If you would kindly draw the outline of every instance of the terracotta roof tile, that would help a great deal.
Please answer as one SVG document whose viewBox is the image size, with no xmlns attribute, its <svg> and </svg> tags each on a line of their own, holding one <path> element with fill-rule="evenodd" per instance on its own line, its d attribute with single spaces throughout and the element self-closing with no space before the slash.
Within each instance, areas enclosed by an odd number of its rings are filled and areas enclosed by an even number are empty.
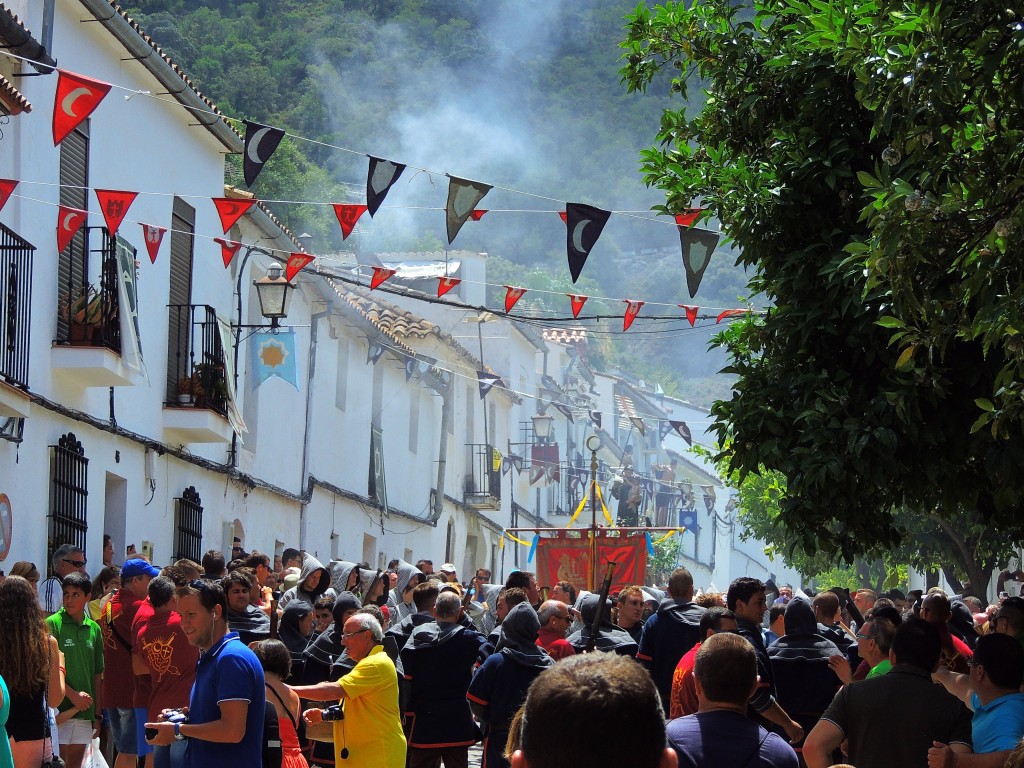
<svg viewBox="0 0 1024 768">
<path fill-rule="evenodd" d="M 32 108 L 31 104 L 24 96 L 7 78 L 0 76 L 0 101 L 6 106 L 9 113 L 13 115 L 31 112 Z"/>
<path fill-rule="evenodd" d="M 542 333 L 544 340 L 550 342 L 569 344 L 573 344 L 582 343 L 587 341 L 587 330 L 582 327 L 576 327 L 574 328 L 545 328 Z"/>
</svg>

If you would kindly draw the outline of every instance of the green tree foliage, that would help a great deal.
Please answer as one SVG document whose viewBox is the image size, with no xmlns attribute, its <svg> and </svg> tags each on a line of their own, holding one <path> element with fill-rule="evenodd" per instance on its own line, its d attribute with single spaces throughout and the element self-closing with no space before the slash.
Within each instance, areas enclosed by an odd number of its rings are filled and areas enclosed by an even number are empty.
<svg viewBox="0 0 1024 768">
<path fill-rule="evenodd" d="M 963 533 L 975 526 L 996 528 L 1007 541 L 1021 541 L 1024 443 L 1021 438 L 1021 401 L 1022 195 L 1024 27 L 1005 3 L 975 2 L 760 0 L 745 14 L 724 0 L 637 7 L 630 21 L 622 73 L 630 90 L 645 89 L 660 71 L 677 67 L 672 87 L 685 96 L 691 77 L 699 80 L 708 97 L 699 113 L 666 112 L 656 147 L 643 152 L 645 179 L 665 191 L 667 210 L 678 209 L 699 196 L 742 249 L 741 262 L 753 271 L 749 290 L 775 303 L 768 317 L 735 325 L 721 337 L 738 380 L 732 397 L 714 406 L 718 435 L 728 446 L 728 467 L 740 473 L 779 472 L 788 484 L 776 518 L 805 552 L 840 553 L 847 562 L 872 548 L 897 546 L 930 520 Z"/>
</svg>

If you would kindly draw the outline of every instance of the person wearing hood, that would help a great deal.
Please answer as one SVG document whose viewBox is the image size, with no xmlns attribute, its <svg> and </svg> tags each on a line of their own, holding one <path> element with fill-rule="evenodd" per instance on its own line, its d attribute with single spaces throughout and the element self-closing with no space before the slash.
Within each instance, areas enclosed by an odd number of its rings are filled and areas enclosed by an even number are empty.
<svg viewBox="0 0 1024 768">
<path fill-rule="evenodd" d="M 231 631 L 237 632 L 242 643 L 247 646 L 253 642 L 270 638 L 270 620 L 268 615 L 258 608 L 250 604 L 250 590 L 252 586 L 252 578 L 242 569 L 236 569 L 222 579 L 221 584 L 226 594 L 228 608 L 226 616 Z"/>
<path fill-rule="evenodd" d="M 317 598 L 330 591 L 335 594 L 331 588 L 331 573 L 314 557 L 306 553 L 297 584 L 283 593 L 278 602 L 278 610 L 283 611 L 292 600 L 297 599 L 303 600 L 311 605 L 315 605 Z"/>
<path fill-rule="evenodd" d="M 360 587 L 360 568 L 358 564 L 347 561 L 337 560 L 329 563 L 328 570 L 330 574 L 330 586 L 337 595 L 343 592 L 350 592 L 361 598 L 362 594 Z"/>
<path fill-rule="evenodd" d="M 416 611 L 412 603 L 412 590 L 426 579 L 425 575 L 417 568 L 404 560 L 399 560 L 394 569 L 397 578 L 394 588 L 390 591 L 387 603 L 392 626 L 400 622 L 405 618 Z"/>
<path fill-rule="evenodd" d="M 498 623 L 496 616 L 497 598 L 503 588 L 501 584 L 484 583 L 480 585 L 478 592 L 474 594 L 474 598 L 465 610 L 472 620 L 477 631 L 488 636 Z"/>
<path fill-rule="evenodd" d="M 388 597 L 387 592 L 388 577 L 379 571 L 375 571 L 361 565 L 359 573 L 359 581 L 357 589 L 364 606 L 372 604 L 381 607 L 386 605 Z"/>
<path fill-rule="evenodd" d="M 650 672 L 661 697 L 665 711 L 669 712 L 673 674 L 682 656 L 700 641 L 699 625 L 705 609 L 692 602 L 694 592 L 692 574 L 685 568 L 678 568 L 671 574 L 668 584 L 668 597 L 660 604 L 656 613 L 645 622 L 637 656 L 637 660 Z"/>
<path fill-rule="evenodd" d="M 786 605 L 784 617 L 785 632 L 767 651 L 776 689 L 776 701 L 808 734 L 828 706 L 842 683 L 830 666 L 830 657 L 841 656 L 838 646 L 817 633 L 817 623 L 812 606 L 805 598 L 796 597 Z"/>
<path fill-rule="evenodd" d="M 503 755 L 511 720 L 525 699 L 528 688 L 535 678 L 555 661 L 536 643 L 540 627 L 538 615 L 528 603 L 524 602 L 513 607 L 508 613 L 501 625 L 500 637 L 494 652 L 477 670 L 467 692 L 471 710 L 485 729 L 484 764 L 489 768 L 508 768 L 509 764 Z"/>
<path fill-rule="evenodd" d="M 595 650 L 611 652 L 621 655 L 635 657 L 639 646 L 627 632 L 612 623 L 610 615 L 610 606 L 605 606 L 595 643 Z M 582 598 L 580 610 L 584 628 L 566 638 L 579 655 L 584 651 L 588 643 L 600 601 L 600 595 L 591 593 Z"/>
<path fill-rule="evenodd" d="M 314 613 L 312 605 L 302 600 L 292 600 L 283 613 L 278 632 L 278 639 L 282 641 L 289 650 L 291 661 L 290 674 L 286 682 L 303 679 L 302 671 L 303 667 L 303 654 L 310 641 L 313 628 Z"/>
<path fill-rule="evenodd" d="M 460 623 L 463 612 L 461 601 L 457 594 L 446 592 L 438 596 L 434 610 L 436 621 L 417 627 L 400 654 L 406 677 L 411 686 L 409 707 L 406 716 L 408 726 L 409 768 L 437 767 L 442 759 L 446 766 L 467 766 L 469 746 L 480 740 L 479 730 L 474 721 L 466 698 L 473 671 L 484 640 L 483 636 Z"/>
<path fill-rule="evenodd" d="M 487 636 L 486 641 L 481 650 L 481 662 L 493 653 L 500 638 L 500 626 L 511 609 L 520 603 L 529 601 L 528 593 L 520 587 L 504 587 L 499 590 L 496 600 L 495 615 L 496 624 Z"/>
</svg>

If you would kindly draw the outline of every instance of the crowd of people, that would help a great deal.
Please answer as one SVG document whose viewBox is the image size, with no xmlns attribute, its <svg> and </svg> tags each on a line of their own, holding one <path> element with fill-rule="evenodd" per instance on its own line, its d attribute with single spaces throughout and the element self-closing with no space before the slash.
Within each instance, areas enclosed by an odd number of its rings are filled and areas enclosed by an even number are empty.
<svg viewBox="0 0 1024 768">
<path fill-rule="evenodd" d="M 605 598 L 565 582 L 539 588 L 534 574 L 516 570 L 500 585 L 482 567 L 464 584 L 453 565 L 393 560 L 384 571 L 340 559 L 324 564 L 308 553 L 288 548 L 277 558 L 235 547 L 229 558 L 212 549 L 198 563 L 183 559 L 160 569 L 138 555 L 115 567 L 105 542 L 103 567 L 90 580 L 85 553 L 71 545 L 56 548 L 45 580 L 33 563 L 17 563 L 0 588 L 0 768 L 98 768 L 222 768 L 232 762 L 265 768 L 431 768 L 468 766 L 470 746 L 483 742 L 483 766 L 768 766 L 773 767 L 1024 766 L 1024 599 L 1006 596 L 991 605 L 934 589 L 924 593 L 830 590 L 814 594 L 741 576 L 722 594 L 698 591 L 685 567 L 673 572 L 663 590 L 643 585 L 625 586 Z"/>
</svg>

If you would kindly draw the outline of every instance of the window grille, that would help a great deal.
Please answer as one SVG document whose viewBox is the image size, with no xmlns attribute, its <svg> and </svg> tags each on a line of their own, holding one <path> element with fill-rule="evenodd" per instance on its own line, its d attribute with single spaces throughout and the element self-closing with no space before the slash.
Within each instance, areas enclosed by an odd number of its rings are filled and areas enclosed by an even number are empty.
<svg viewBox="0 0 1024 768">
<path fill-rule="evenodd" d="M 74 434 L 70 432 L 61 436 L 56 445 L 50 446 L 52 450 L 51 467 L 52 473 L 50 513 L 48 519 L 48 550 L 47 563 L 51 561 L 54 549 L 67 543 L 86 551 L 88 481 L 87 472 L 89 460 L 85 457 L 83 447 Z"/>
<path fill-rule="evenodd" d="M 189 559 L 197 563 L 201 562 L 203 554 L 202 543 L 202 530 L 203 508 L 200 496 L 193 485 L 184 490 L 181 497 L 177 499 L 175 543 L 175 559 Z"/>
</svg>

